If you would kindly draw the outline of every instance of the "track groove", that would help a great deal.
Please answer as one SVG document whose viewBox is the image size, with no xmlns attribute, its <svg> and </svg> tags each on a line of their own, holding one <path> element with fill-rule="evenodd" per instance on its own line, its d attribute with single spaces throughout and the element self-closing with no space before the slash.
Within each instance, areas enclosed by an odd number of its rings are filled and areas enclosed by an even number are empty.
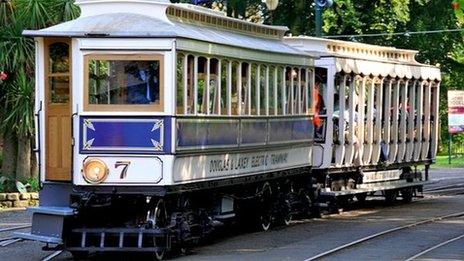
<svg viewBox="0 0 464 261">
<path fill-rule="evenodd" d="M 340 246 L 319 254 L 315 256 L 305 259 L 305 261 L 310 261 L 314 260 L 331 255 L 339 251 L 343 250 L 375 238 L 397 231 L 421 225 L 439 221 L 445 219 L 457 217 L 464 216 L 464 212 L 459 212 L 437 217 L 424 220 L 410 224 L 386 230 L 370 235 Z"/>
<path fill-rule="evenodd" d="M 404 261 L 410 261 L 415 259 L 425 254 L 438 248 L 453 242 L 458 240 L 462 238 L 464 238 L 464 234 L 457 237 L 453 238 L 441 243 L 429 248 L 424 250 L 409 258 Z"/>
</svg>

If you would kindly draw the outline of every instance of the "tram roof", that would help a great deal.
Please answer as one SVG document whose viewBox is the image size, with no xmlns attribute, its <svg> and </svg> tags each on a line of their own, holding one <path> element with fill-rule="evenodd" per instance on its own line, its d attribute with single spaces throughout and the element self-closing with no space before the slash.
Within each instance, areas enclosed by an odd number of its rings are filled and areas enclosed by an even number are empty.
<svg viewBox="0 0 464 261">
<path fill-rule="evenodd" d="M 282 42 L 283 34 L 289 29 L 287 27 L 262 25 L 228 17 L 221 12 L 186 4 L 172 4 L 164 1 L 156 0 L 81 0 L 76 2 L 81 8 L 82 12 L 79 18 L 40 30 L 25 30 L 22 35 L 37 37 L 65 37 L 88 38 L 182 38 L 263 51 L 295 55 L 312 56 Z"/>
<path fill-rule="evenodd" d="M 285 37 L 284 41 L 288 44 L 294 47 L 322 58 L 327 57 L 332 57 L 336 60 L 335 64 L 337 71 L 343 71 L 347 73 L 353 72 L 359 74 L 370 75 L 368 74 L 376 75 L 398 77 L 417 78 L 441 80 L 440 69 L 436 66 L 420 63 L 414 59 L 418 51 L 414 50 L 401 49 L 393 47 L 375 45 L 345 41 L 304 36 L 297 37 Z"/>
</svg>

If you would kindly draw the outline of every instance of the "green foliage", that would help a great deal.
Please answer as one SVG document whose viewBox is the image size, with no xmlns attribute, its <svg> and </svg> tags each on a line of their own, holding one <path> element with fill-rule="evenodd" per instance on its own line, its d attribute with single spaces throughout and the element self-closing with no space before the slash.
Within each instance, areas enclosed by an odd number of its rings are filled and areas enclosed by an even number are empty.
<svg viewBox="0 0 464 261">
<path fill-rule="evenodd" d="M 74 0 L 64 0 L 60 1 L 57 1 L 52 8 L 55 12 L 54 16 L 56 17 L 56 23 L 58 23 L 62 21 L 66 21 L 75 19 L 79 17 L 80 13 L 80 9 L 74 4 Z"/>
<path fill-rule="evenodd" d="M 0 193 L 9 192 L 16 192 L 15 180 L 9 179 L 5 177 L 0 175 Z"/>
<path fill-rule="evenodd" d="M 34 88 L 27 76 L 24 70 L 19 70 L 16 75 L 16 79 L 12 86 L 11 90 L 7 92 L 5 100 L 5 107 L 9 109 L 9 113 L 4 117 L 2 125 L 3 128 L 10 128 L 19 134 L 29 136 L 33 134 L 33 106 Z"/>
<path fill-rule="evenodd" d="M 23 22 L 26 26 L 26 28 L 31 29 L 37 29 L 44 28 L 51 24 L 51 22 L 53 19 L 51 11 L 53 7 L 55 1 L 43 0 L 16 0 L 15 2 L 17 7 L 19 20 Z"/>
</svg>

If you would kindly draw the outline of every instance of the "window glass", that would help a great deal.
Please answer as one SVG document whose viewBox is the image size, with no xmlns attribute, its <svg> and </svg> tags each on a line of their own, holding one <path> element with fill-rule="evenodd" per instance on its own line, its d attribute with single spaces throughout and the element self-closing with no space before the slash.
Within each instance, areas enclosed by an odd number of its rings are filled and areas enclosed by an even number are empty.
<svg viewBox="0 0 464 261">
<path fill-rule="evenodd" d="M 107 60 L 91 59 L 88 63 L 88 72 L 89 104 L 155 104 L 160 102 L 160 62 L 149 60 Z"/>
<path fill-rule="evenodd" d="M 257 100 L 256 102 L 257 96 L 257 66 L 256 64 L 252 64 L 251 67 L 251 88 L 250 93 L 251 111 L 251 115 L 257 115 L 257 106 L 256 108 Z"/>
<path fill-rule="evenodd" d="M 260 115 L 266 115 L 266 92 L 267 74 L 267 66 L 265 65 L 261 65 L 260 68 L 260 87 L 259 85 L 260 96 L 259 101 L 260 99 Z"/>
<path fill-rule="evenodd" d="M 197 87 L 197 98 L 196 109 L 197 113 L 204 114 L 206 113 L 206 81 L 207 63 L 207 59 L 204 57 L 199 57 L 198 60 L 198 66 Z"/>
<path fill-rule="evenodd" d="M 63 104 L 69 102 L 70 82 L 70 78 L 69 69 L 70 65 L 69 58 L 69 45 L 61 42 L 57 42 L 49 45 L 48 49 L 49 55 L 48 77 L 49 85 L 49 102 L 56 104 Z"/>
<path fill-rule="evenodd" d="M 248 79 L 248 70 L 249 64 L 247 63 L 242 63 L 241 74 L 242 79 L 241 81 L 242 83 L 241 88 L 241 115 L 245 115 L 248 114 L 248 101 L 249 97 L 248 84 L 249 86 Z"/>
<path fill-rule="evenodd" d="M 227 95 L 227 87 L 228 69 L 229 61 L 225 60 L 221 60 L 221 69 L 220 67 L 221 73 L 221 114 L 223 115 L 227 115 L 228 111 L 227 110 L 227 104 L 228 100 Z"/>
<path fill-rule="evenodd" d="M 232 115 L 238 115 L 238 70 L 238 64 L 237 62 L 233 62 L 232 65 L 232 88 L 231 93 L 232 111 Z"/>
<path fill-rule="evenodd" d="M 184 72 L 185 66 L 184 67 L 185 59 L 185 55 L 179 53 L 177 57 L 176 72 L 176 110 L 178 114 L 183 114 L 184 112 L 183 101 L 184 103 L 184 80 L 185 80 L 184 76 Z"/>
<path fill-rule="evenodd" d="M 54 43 L 49 46 L 49 72 L 52 73 L 68 73 L 69 71 L 69 45 L 65 43 L 57 42 L 58 43 Z"/>
<path fill-rule="evenodd" d="M 283 75 L 284 71 L 283 67 L 278 67 L 277 70 L 277 83 L 278 81 L 277 90 L 277 101 L 278 115 L 283 115 L 283 106 L 282 102 L 283 96 L 283 90 L 282 86 L 285 84 L 284 81 Z"/>
<path fill-rule="evenodd" d="M 69 77 L 67 76 L 65 77 L 50 77 L 50 81 L 51 97 L 51 102 L 59 104 L 66 103 L 69 101 L 69 84 L 70 86 Z"/>
<path fill-rule="evenodd" d="M 210 114 L 219 114 L 220 99 L 219 84 L 219 73 L 218 75 L 219 70 L 218 65 L 219 67 L 219 62 L 217 59 L 213 58 L 214 59 L 210 59 L 210 79 L 209 96 L 210 94 L 209 101 L 209 110 Z"/>
<path fill-rule="evenodd" d="M 299 112 L 300 114 L 304 114 L 306 113 L 305 108 L 305 104 L 306 100 L 305 93 L 306 73 L 306 70 L 304 69 L 300 69 L 300 73 L 299 75 L 300 79 L 299 88 L 299 98 L 300 96 L 299 105 Z"/>
<path fill-rule="evenodd" d="M 189 114 L 193 114 L 194 110 L 194 67 L 195 57 L 192 55 L 188 55 L 187 66 L 187 113 Z"/>
<path fill-rule="evenodd" d="M 270 67 L 269 68 L 269 79 L 268 92 L 269 96 L 268 100 L 269 104 L 269 115 L 275 115 L 274 110 L 276 106 L 275 105 L 275 101 L 274 97 L 275 97 L 274 91 L 275 81 L 275 68 L 276 67 L 272 66 Z"/>
<path fill-rule="evenodd" d="M 286 81 L 285 86 L 285 96 L 286 94 L 285 109 L 287 115 L 293 114 L 292 113 L 291 109 L 292 99 L 291 91 L 292 87 L 291 84 L 292 74 L 292 70 L 290 67 L 286 67 L 285 80 Z"/>
</svg>

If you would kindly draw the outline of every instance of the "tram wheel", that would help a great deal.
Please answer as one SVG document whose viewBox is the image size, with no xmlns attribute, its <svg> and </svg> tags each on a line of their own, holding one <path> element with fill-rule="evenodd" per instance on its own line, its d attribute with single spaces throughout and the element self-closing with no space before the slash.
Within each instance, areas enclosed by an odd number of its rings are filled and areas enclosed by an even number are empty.
<svg viewBox="0 0 464 261">
<path fill-rule="evenodd" d="M 154 209 L 149 210 L 147 216 L 147 224 L 153 228 L 162 228 L 167 226 L 168 222 L 167 212 L 164 201 L 163 199 L 159 199 Z M 166 238 L 162 238 L 153 236 L 151 241 L 154 247 L 161 246 L 164 248 L 154 252 L 154 258 L 157 260 L 163 260 L 166 252 L 166 248 L 165 247 L 167 244 L 166 240 L 169 240 Z"/>
<path fill-rule="evenodd" d="M 402 200 L 404 203 L 408 203 L 412 201 L 413 193 L 413 189 L 411 188 L 405 188 L 401 189 L 401 194 Z"/>
<path fill-rule="evenodd" d="M 299 192 L 300 201 L 302 202 L 302 213 L 305 218 L 309 218 L 314 216 L 316 215 L 314 207 L 313 201 L 306 191 L 304 189 L 300 189 Z"/>
<path fill-rule="evenodd" d="M 360 194 L 356 194 L 355 196 L 358 202 L 362 204 L 365 203 L 367 197 L 367 193 L 358 193 Z"/>
<path fill-rule="evenodd" d="M 270 229 L 272 221 L 273 221 L 272 204 L 272 192 L 270 184 L 266 181 L 259 192 L 259 197 L 258 204 L 259 202 L 258 224 L 258 228 L 263 231 L 266 231 Z"/>
<path fill-rule="evenodd" d="M 292 220 L 293 220 L 293 216 L 291 212 L 292 210 L 292 209 L 291 205 L 290 200 L 286 199 L 284 202 L 282 212 L 283 212 L 282 221 L 283 225 L 288 226 L 289 226 Z"/>
<path fill-rule="evenodd" d="M 393 189 L 394 190 L 385 190 L 384 192 L 385 202 L 388 204 L 392 204 L 396 201 L 397 195 L 397 190 Z"/>
</svg>

